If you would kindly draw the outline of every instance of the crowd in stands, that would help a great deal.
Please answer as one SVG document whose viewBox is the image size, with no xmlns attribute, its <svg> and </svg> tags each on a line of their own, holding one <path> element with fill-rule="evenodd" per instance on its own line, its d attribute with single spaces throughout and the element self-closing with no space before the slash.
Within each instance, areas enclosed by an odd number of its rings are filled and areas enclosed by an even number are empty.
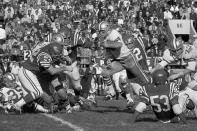
<svg viewBox="0 0 197 131">
<path fill-rule="evenodd" d="M 154 43 L 158 45 L 156 49 L 149 51 L 149 56 L 160 55 L 165 46 L 165 41 L 164 37 L 165 31 L 165 24 L 166 20 L 171 19 L 190 19 L 194 20 L 194 27 L 197 28 L 197 11 L 195 7 L 195 1 L 191 0 L 1 0 L 0 5 L 0 19 L 2 27 L 0 28 L 4 28 L 6 32 L 6 39 L 1 41 L 1 48 L 5 51 L 11 50 L 14 45 L 20 45 L 27 41 L 33 45 L 39 42 L 44 41 L 50 41 L 50 33 L 57 32 L 64 26 L 66 26 L 74 32 L 77 28 L 77 24 L 82 20 L 86 22 L 83 22 L 89 26 L 87 26 L 89 33 L 93 26 L 97 24 L 102 21 L 107 21 L 114 25 L 117 25 L 123 29 L 133 31 L 137 30 L 141 32 L 142 36 L 148 41 L 147 43 L 150 48 Z"/>
</svg>

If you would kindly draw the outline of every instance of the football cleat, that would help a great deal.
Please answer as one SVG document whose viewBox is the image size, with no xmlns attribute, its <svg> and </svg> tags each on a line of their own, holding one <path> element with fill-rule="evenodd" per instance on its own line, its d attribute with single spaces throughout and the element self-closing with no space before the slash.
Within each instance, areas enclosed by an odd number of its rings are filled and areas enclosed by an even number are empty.
<svg viewBox="0 0 197 131">
<path fill-rule="evenodd" d="M 106 95 L 103 100 L 106 101 L 112 100 L 113 98 L 114 97 L 110 94 L 108 95 Z"/>
<path fill-rule="evenodd" d="M 58 106 L 53 103 L 51 105 L 50 103 L 49 109 L 49 113 L 53 113 L 51 114 L 58 112 Z"/>
<path fill-rule="evenodd" d="M 92 105 L 92 101 L 89 100 L 82 97 L 79 97 L 79 99 L 80 99 L 78 103 L 80 104 L 81 108 L 85 110 L 89 110 L 90 109 Z"/>
<path fill-rule="evenodd" d="M 91 101 L 94 106 L 97 106 L 97 102 L 95 98 L 95 95 L 93 94 L 91 94 L 86 98 Z"/>
<path fill-rule="evenodd" d="M 77 111 L 77 112 L 81 111 L 81 107 L 77 102 L 72 108 L 73 111 Z"/>
</svg>

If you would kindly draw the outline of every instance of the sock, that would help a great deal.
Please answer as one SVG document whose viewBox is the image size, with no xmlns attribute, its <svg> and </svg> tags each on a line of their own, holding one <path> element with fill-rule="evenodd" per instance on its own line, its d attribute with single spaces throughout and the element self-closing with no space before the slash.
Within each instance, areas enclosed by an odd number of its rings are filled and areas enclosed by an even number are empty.
<svg viewBox="0 0 197 131">
<path fill-rule="evenodd" d="M 180 119 L 183 124 L 187 124 L 187 122 L 184 114 L 182 113 L 178 115 Z"/>
<path fill-rule="evenodd" d="M 130 93 L 128 94 L 126 94 L 126 98 L 128 101 L 132 101 L 133 103 L 133 99 L 131 97 Z"/>
<path fill-rule="evenodd" d="M 33 96 L 31 94 L 27 94 L 27 95 L 16 103 L 16 106 L 21 107 L 27 103 L 28 103 L 34 100 Z"/>
</svg>

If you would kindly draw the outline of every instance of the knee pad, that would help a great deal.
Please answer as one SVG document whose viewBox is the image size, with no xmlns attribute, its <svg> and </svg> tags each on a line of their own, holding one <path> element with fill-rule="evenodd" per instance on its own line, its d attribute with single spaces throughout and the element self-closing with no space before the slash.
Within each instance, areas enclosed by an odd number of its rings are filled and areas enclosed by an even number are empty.
<svg viewBox="0 0 197 131">
<path fill-rule="evenodd" d="M 123 75 L 120 75 L 119 80 L 120 84 L 124 85 L 128 83 L 127 77 Z"/>
<path fill-rule="evenodd" d="M 182 109 L 180 105 L 178 104 L 176 104 L 172 106 L 173 112 L 177 115 L 178 115 L 182 113 Z"/>
<path fill-rule="evenodd" d="M 135 109 L 137 111 L 141 113 L 143 113 L 143 112 L 146 108 L 147 107 L 145 103 L 141 102 L 139 102 Z"/>
</svg>

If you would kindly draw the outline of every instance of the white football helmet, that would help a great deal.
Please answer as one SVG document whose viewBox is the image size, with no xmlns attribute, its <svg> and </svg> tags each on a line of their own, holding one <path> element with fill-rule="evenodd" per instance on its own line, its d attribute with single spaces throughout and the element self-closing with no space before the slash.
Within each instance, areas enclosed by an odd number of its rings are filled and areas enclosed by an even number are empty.
<svg viewBox="0 0 197 131">
<path fill-rule="evenodd" d="M 98 26 L 99 30 L 99 34 L 100 40 L 101 42 L 105 36 L 106 38 L 107 32 L 108 32 L 110 28 L 110 24 L 108 22 L 104 21 L 103 20 L 100 24 L 99 22 L 99 28 Z"/>
<path fill-rule="evenodd" d="M 99 22 L 99 31 L 108 31 L 110 26 L 108 22 L 104 21 L 103 20 L 100 24 Z"/>
<path fill-rule="evenodd" d="M 64 42 L 64 38 L 62 34 L 58 33 L 54 33 L 52 36 L 52 40 L 50 41 L 55 42 L 56 42 L 60 44 L 63 44 Z"/>
</svg>

